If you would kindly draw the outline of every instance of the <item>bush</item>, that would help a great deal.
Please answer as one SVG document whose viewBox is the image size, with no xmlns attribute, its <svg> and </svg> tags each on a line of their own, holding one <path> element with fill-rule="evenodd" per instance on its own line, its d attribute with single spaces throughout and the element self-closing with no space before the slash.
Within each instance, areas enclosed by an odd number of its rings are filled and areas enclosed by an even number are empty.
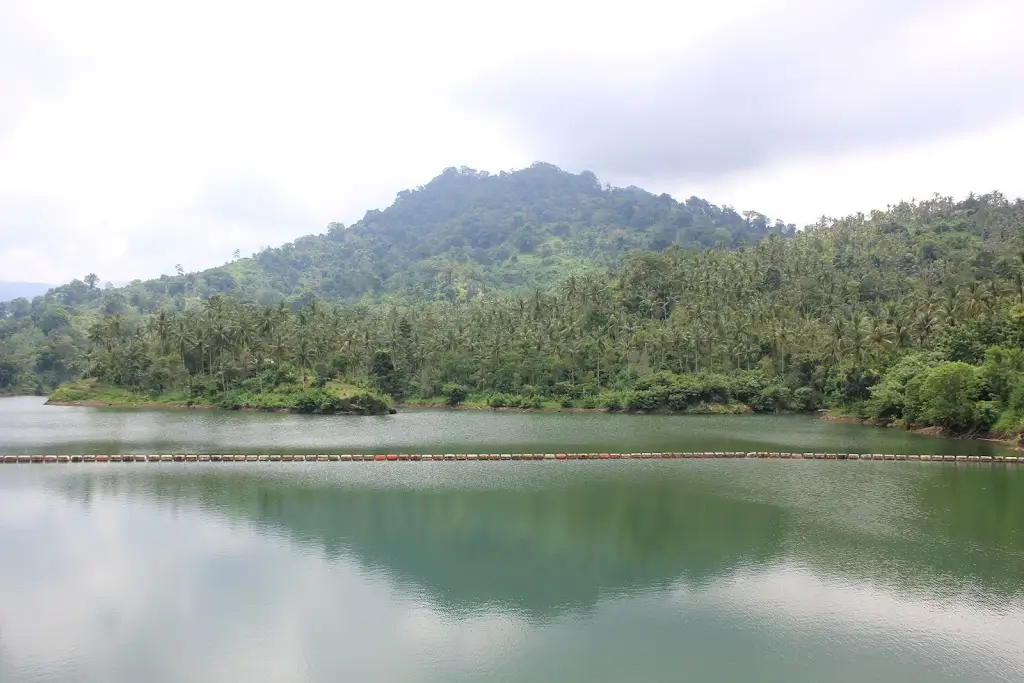
<svg viewBox="0 0 1024 683">
<path fill-rule="evenodd" d="M 999 401 L 1003 405 L 1008 403 L 1015 388 L 1019 384 L 1024 367 L 1024 350 L 1017 348 L 1011 348 L 994 346 L 986 349 L 980 373 L 983 389 L 990 399 Z"/>
<path fill-rule="evenodd" d="M 217 381 L 214 377 L 203 375 L 192 377 L 190 389 L 190 397 L 193 399 L 212 399 L 217 397 L 220 393 L 220 388 Z"/>
<path fill-rule="evenodd" d="M 730 389 L 728 380 L 721 375 L 713 374 L 697 375 L 697 387 L 700 401 L 707 403 L 719 403 L 724 404 L 729 402 L 730 396 Z"/>
<path fill-rule="evenodd" d="M 389 399 L 367 391 L 363 391 L 347 399 L 342 399 L 342 408 L 355 412 L 366 414 L 384 414 L 390 412 L 391 406 Z M 347 407 L 344 405 L 347 401 Z"/>
<path fill-rule="evenodd" d="M 732 377 L 729 387 L 729 394 L 732 399 L 752 406 L 758 401 L 767 384 L 764 378 L 760 373 L 749 372 L 745 372 Z M 767 410 L 773 410 L 776 408 L 772 407 Z"/>
<path fill-rule="evenodd" d="M 643 411 L 647 412 L 656 410 L 664 404 L 663 397 L 665 396 L 664 387 L 653 389 L 643 390 L 630 392 L 627 396 L 626 401 L 626 407 L 631 411 Z"/>
<path fill-rule="evenodd" d="M 811 411 L 816 410 L 822 406 L 824 402 L 824 398 L 821 394 L 811 387 L 804 386 L 797 389 L 793 392 L 793 402 L 796 409 L 803 411 Z"/>
<path fill-rule="evenodd" d="M 1020 432 L 1024 421 L 1024 382 L 1018 382 L 998 419 L 992 428 L 999 433 L 1008 434 L 1015 434 Z"/>
<path fill-rule="evenodd" d="M 652 373 L 644 376 L 637 379 L 634 385 L 635 390 L 640 391 L 645 391 L 661 387 L 666 387 L 675 385 L 678 380 L 678 376 L 673 373 L 661 371 L 663 372 Z"/>
<path fill-rule="evenodd" d="M 666 405 L 670 410 L 677 411 L 682 411 L 693 405 L 698 401 L 697 390 L 680 387 L 673 387 L 670 391 L 667 398 Z"/>
<path fill-rule="evenodd" d="M 781 384 L 773 384 L 762 389 L 756 397 L 747 404 L 756 412 L 777 412 L 791 409 L 793 402 L 793 392 L 787 387 Z"/>
<path fill-rule="evenodd" d="M 993 427 L 999 419 L 1000 415 L 998 403 L 993 401 L 980 401 L 975 404 L 975 420 L 976 428 L 980 430 L 987 430 Z"/>
<path fill-rule="evenodd" d="M 582 394 L 582 387 L 579 385 L 574 385 L 564 381 L 559 381 L 552 387 L 552 394 L 557 397 L 562 397 L 569 400 L 579 398 Z"/>
<path fill-rule="evenodd" d="M 870 388 L 870 397 L 865 403 L 863 410 L 864 417 L 875 419 L 893 419 L 901 417 L 912 419 L 907 413 L 915 413 L 916 403 L 914 392 L 917 387 L 912 387 L 909 402 L 907 384 L 916 377 L 922 377 L 941 360 L 934 354 L 911 354 L 901 359 L 888 370 L 879 382 Z"/>
<path fill-rule="evenodd" d="M 454 407 L 464 402 L 468 397 L 468 389 L 463 385 L 455 383 L 448 383 L 443 386 L 442 390 L 442 394 L 445 398 L 448 405 Z"/>
<path fill-rule="evenodd" d="M 502 393 L 497 393 L 489 396 L 487 402 L 489 407 L 496 408 L 507 407 L 511 405 L 512 400 L 509 395 Z"/>
<path fill-rule="evenodd" d="M 927 422 L 958 432 L 963 432 L 981 428 L 982 416 L 977 405 L 981 387 L 976 368 L 963 362 L 945 362 L 933 368 L 925 375 L 920 384 L 919 397 L 922 410 L 921 415 Z"/>
<path fill-rule="evenodd" d="M 621 396 L 616 393 L 610 393 L 602 398 L 601 405 L 610 411 L 615 411 L 622 410 L 623 406 L 623 401 Z"/>
<path fill-rule="evenodd" d="M 300 413 L 316 413 L 323 412 L 323 407 L 332 403 L 332 399 L 338 398 L 330 395 L 322 389 L 312 388 L 297 393 L 294 397 L 294 405 L 296 410 Z"/>
<path fill-rule="evenodd" d="M 840 404 L 850 406 L 867 400 L 871 397 L 870 388 L 880 380 L 875 371 L 854 365 L 847 361 L 842 363 L 831 372 L 828 381 L 830 394 L 838 398 Z"/>
</svg>

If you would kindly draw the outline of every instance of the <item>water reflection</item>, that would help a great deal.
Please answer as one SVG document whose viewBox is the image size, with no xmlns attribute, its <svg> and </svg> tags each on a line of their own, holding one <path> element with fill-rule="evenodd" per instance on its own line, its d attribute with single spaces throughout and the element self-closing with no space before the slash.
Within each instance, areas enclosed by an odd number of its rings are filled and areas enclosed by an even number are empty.
<svg viewBox="0 0 1024 683">
<path fill-rule="evenodd" d="M 460 463 L 370 467 L 332 465 L 207 467 L 12 468 L 0 481 L 0 546 L 7 551 L 0 567 L 0 681 L 328 681 L 592 681 L 1011 680 L 1024 665 L 1021 498 L 1024 480 L 1005 471 L 997 484 L 990 470 L 902 469 L 896 479 L 886 465 L 820 467 L 825 463 L 647 463 L 514 464 L 499 469 Z"/>
<path fill-rule="evenodd" d="M 408 410 L 392 416 L 338 417 L 194 410 L 147 410 L 46 406 L 36 397 L 0 398 L 0 454 L 157 453 L 489 452 L 679 451 L 799 451 L 980 454 L 1012 453 L 1006 446 L 983 441 L 942 439 L 914 434 L 906 431 L 835 423 L 804 415 L 690 416 L 575 413 L 522 413 L 475 411 Z"/>
</svg>

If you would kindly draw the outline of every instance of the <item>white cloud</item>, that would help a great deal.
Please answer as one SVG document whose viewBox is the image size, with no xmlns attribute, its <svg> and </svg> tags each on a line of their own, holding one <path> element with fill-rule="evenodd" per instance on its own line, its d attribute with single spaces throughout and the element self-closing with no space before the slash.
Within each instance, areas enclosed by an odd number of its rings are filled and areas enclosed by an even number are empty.
<svg viewBox="0 0 1024 683">
<path fill-rule="evenodd" d="M 177 262 L 193 270 L 221 263 L 238 247 L 244 253 L 323 229 L 332 219 L 352 223 L 367 209 L 385 207 L 399 190 L 425 182 L 445 167 L 463 164 L 489 170 L 520 167 L 538 159 L 564 163 L 498 116 L 466 106 L 465 88 L 511 69 L 558 63 L 565 71 L 621 83 L 656 82 L 660 69 L 673 58 L 709 48 L 690 36 L 721 36 L 720 50 L 728 51 L 730 32 L 783 9 L 760 0 L 676 3 L 545 2 L 530 0 L 506 8 L 465 0 L 424 3 L 403 0 L 369 3 L 298 0 L 286 5 L 222 0 L 140 3 L 123 0 L 37 0 L 26 4 L 0 3 L 0 251 L 0 279 L 62 282 L 90 271 L 118 281 L 170 272 Z M 706 192 L 711 199 L 800 221 L 825 213 L 877 206 L 934 190 L 957 194 L 994 188 L 1024 193 L 1006 159 L 1021 156 L 1020 134 L 978 149 L 956 140 L 934 139 L 904 153 L 898 173 L 875 172 L 895 154 L 892 150 L 852 157 L 837 155 L 820 162 L 788 160 L 691 188 L 681 179 L 662 177 L 644 184 L 679 194 Z M 985 48 L 998 25 L 980 16 L 969 28 L 955 31 L 956 55 Z M 643 181 L 596 167 L 598 176 L 622 183 Z M 782 7 L 810 7 L 809 1 L 791 0 Z M 942 57 L 923 50 L 920 60 Z"/>
<path fill-rule="evenodd" d="M 695 185 L 670 185 L 664 190 L 674 194 L 702 196 L 713 202 L 736 204 L 742 199 L 740 208 L 753 207 L 764 213 L 803 225 L 813 222 L 822 216 L 839 217 L 858 212 L 868 213 L 903 200 L 928 199 L 935 193 L 961 198 L 970 193 L 1002 192 L 1011 198 L 1024 197 L 1024 175 L 1019 172 L 1020 160 L 1024 154 L 1024 118 L 976 132 L 952 136 L 943 140 L 878 151 L 789 161 Z"/>
</svg>

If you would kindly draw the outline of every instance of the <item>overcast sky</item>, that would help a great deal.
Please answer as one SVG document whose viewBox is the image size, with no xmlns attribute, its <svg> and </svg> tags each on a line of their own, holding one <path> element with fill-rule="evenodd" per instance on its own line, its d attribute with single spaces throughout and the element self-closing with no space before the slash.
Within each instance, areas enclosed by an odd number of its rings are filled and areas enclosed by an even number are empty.
<svg viewBox="0 0 1024 683">
<path fill-rule="evenodd" d="M 59 283 L 95 270 L 105 281 L 170 274 L 177 263 L 192 271 L 226 261 L 237 247 L 244 254 L 324 229 L 329 221 L 350 223 L 452 165 L 499 171 L 543 160 L 617 184 L 635 184 L 679 197 L 695 195 L 800 224 L 938 192 L 956 196 L 998 189 L 1011 196 L 1024 195 L 1024 93 L 1018 69 L 1024 62 L 1024 2 L 1017 0 L 757 0 L 590 2 L 523 0 L 498 6 L 473 0 L 254 3 L 232 0 L 141 2 L 134 0 L 0 0 L 0 279 Z"/>
</svg>

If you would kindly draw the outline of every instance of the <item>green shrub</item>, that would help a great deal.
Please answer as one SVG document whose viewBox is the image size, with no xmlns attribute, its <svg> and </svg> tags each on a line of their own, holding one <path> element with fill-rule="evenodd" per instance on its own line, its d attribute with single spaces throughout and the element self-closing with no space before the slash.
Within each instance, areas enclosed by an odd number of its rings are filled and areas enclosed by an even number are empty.
<svg viewBox="0 0 1024 683">
<path fill-rule="evenodd" d="M 982 419 L 977 402 L 981 388 L 977 368 L 962 362 L 944 362 L 929 370 L 920 384 L 919 397 L 922 408 L 922 416 L 928 423 L 944 427 L 957 432 L 963 432 L 981 428 Z"/>
<path fill-rule="evenodd" d="M 922 377 L 941 360 L 935 354 L 911 354 L 901 359 L 888 369 L 879 382 L 870 388 L 870 397 L 863 406 L 864 417 L 875 419 L 914 418 L 907 415 L 908 405 L 907 384 L 916 377 Z M 915 398 L 913 386 L 909 405 L 911 414 L 916 412 Z"/>
<path fill-rule="evenodd" d="M 699 395 L 699 401 L 707 403 L 719 403 L 723 404 L 728 403 L 730 398 L 729 383 L 725 377 L 715 374 L 705 374 L 697 376 L 697 387 Z"/>
<path fill-rule="evenodd" d="M 1015 434 L 1020 432 L 1024 422 L 1024 382 L 1019 381 L 1013 390 L 1002 412 L 992 428 L 996 431 L 1003 434 Z"/>
<path fill-rule="evenodd" d="M 489 395 L 487 402 L 488 406 L 495 408 L 507 407 L 510 403 L 510 397 L 503 393 L 498 393 Z"/>
<path fill-rule="evenodd" d="M 759 393 L 748 405 L 756 412 L 776 412 L 788 410 L 792 409 L 793 399 L 793 392 L 787 387 L 781 384 L 772 384 L 762 389 Z"/>
<path fill-rule="evenodd" d="M 996 424 L 1000 416 L 999 405 L 996 401 L 980 401 L 975 404 L 975 425 L 978 430 L 988 430 Z"/>
<path fill-rule="evenodd" d="M 797 389 L 793 393 L 793 402 L 796 409 L 803 411 L 811 411 L 819 409 L 824 404 L 824 397 L 812 387 L 803 386 Z"/>
<path fill-rule="evenodd" d="M 362 391 L 347 399 L 342 399 L 341 407 L 346 410 L 363 414 L 383 414 L 391 411 L 391 403 L 388 397 L 379 395 L 368 391 Z"/>
<path fill-rule="evenodd" d="M 668 394 L 666 401 L 666 407 L 674 411 L 682 411 L 695 404 L 698 399 L 696 391 L 688 388 L 678 387 L 673 387 Z"/>
<path fill-rule="evenodd" d="M 671 372 L 663 371 L 662 372 L 652 373 L 638 378 L 634 384 L 634 389 L 638 391 L 646 391 L 654 389 L 658 387 L 667 387 L 677 384 L 678 376 Z"/>
<path fill-rule="evenodd" d="M 1003 406 L 1009 401 L 1014 390 L 1019 383 L 1024 369 L 1024 349 L 994 346 L 986 349 L 980 372 L 980 377 L 984 392 L 993 400 L 998 400 Z"/>
<path fill-rule="evenodd" d="M 455 383 L 446 383 L 442 389 L 442 394 L 445 398 L 448 405 L 454 407 L 464 402 L 468 397 L 468 389 L 463 385 Z"/>
<path fill-rule="evenodd" d="M 654 411 L 661 407 L 664 403 L 665 392 L 663 387 L 659 387 L 654 389 L 643 390 L 630 392 L 627 396 L 626 401 L 626 407 L 631 411 Z"/>
<path fill-rule="evenodd" d="M 760 373 L 752 372 L 744 372 L 731 377 L 728 388 L 729 390 L 729 397 L 733 400 L 750 405 L 757 403 L 762 392 L 766 387 L 766 382 L 764 378 Z M 768 410 L 775 410 L 773 407 Z"/>
<path fill-rule="evenodd" d="M 194 399 L 214 399 L 218 397 L 220 393 L 220 388 L 216 379 L 210 376 L 200 375 L 192 378 L 190 389 L 190 397 Z"/>
<path fill-rule="evenodd" d="M 582 394 L 582 387 L 565 381 L 558 381 L 552 388 L 552 394 L 557 397 L 562 397 L 570 400 L 572 399 L 579 398 Z"/>
<path fill-rule="evenodd" d="M 601 405 L 610 411 L 618 411 L 623 409 L 623 403 L 622 396 L 617 393 L 609 393 L 602 398 Z"/>
<path fill-rule="evenodd" d="M 870 390 L 880 379 L 874 370 L 864 368 L 849 361 L 845 361 L 838 366 L 833 368 L 828 378 L 829 394 L 835 397 L 841 405 L 850 406 L 868 400 L 871 395 Z"/>
<path fill-rule="evenodd" d="M 323 390 L 315 388 L 311 388 L 297 393 L 294 397 L 294 406 L 297 411 L 301 413 L 317 413 L 322 412 L 323 406 L 329 402 L 332 397 Z"/>
</svg>

